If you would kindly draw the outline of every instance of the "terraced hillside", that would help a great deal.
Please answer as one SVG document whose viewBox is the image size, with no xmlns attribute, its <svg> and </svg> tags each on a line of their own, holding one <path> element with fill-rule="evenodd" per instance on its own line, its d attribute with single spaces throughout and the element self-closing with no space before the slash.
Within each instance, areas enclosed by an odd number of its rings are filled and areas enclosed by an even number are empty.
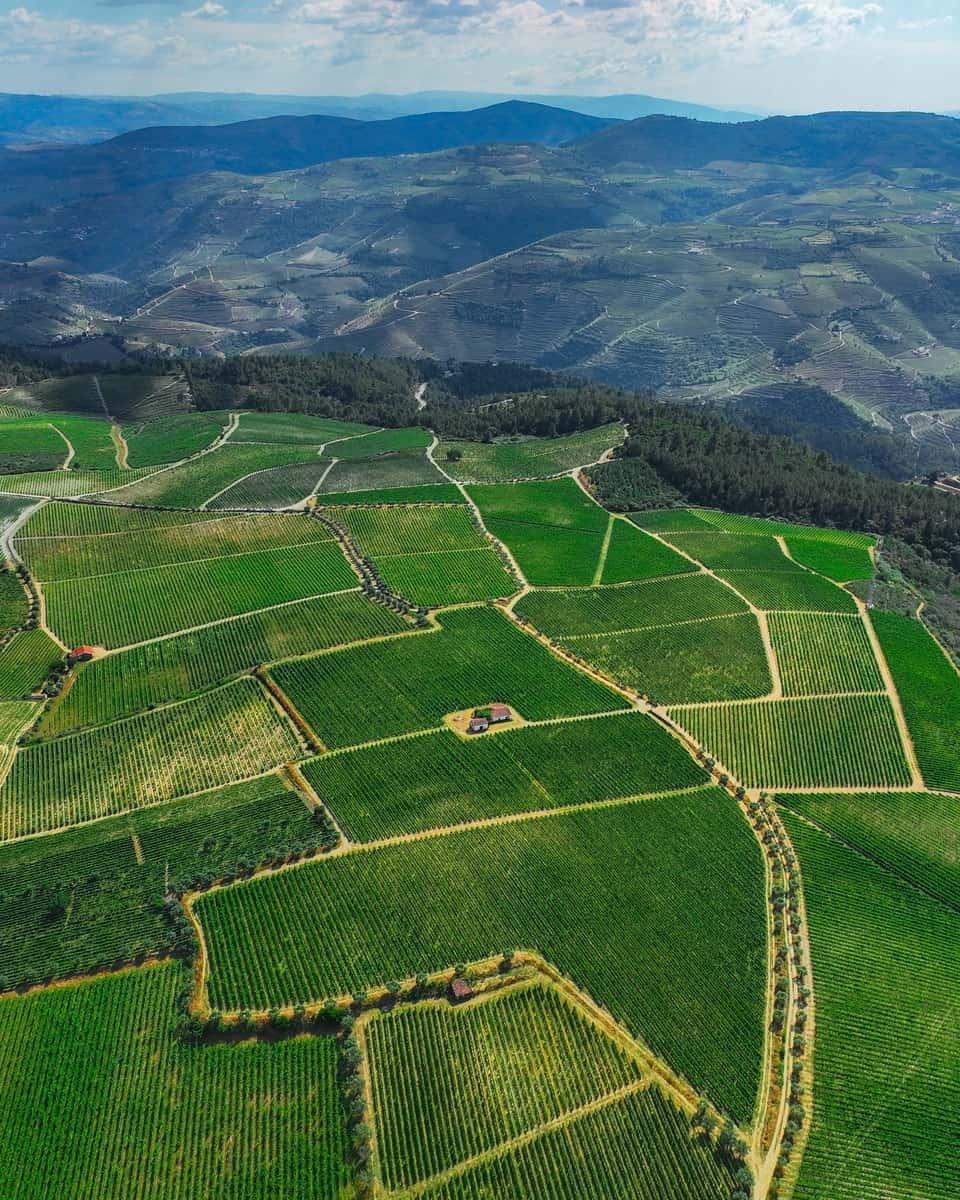
<svg viewBox="0 0 960 1200">
<path fill-rule="evenodd" d="M 0 1151 L 3 1196 L 195 1196 L 577 1200 L 960 1198 L 960 1182 L 947 1149 L 956 1140 L 957 980 L 950 951 L 957 906 L 955 777 L 950 748 L 960 676 L 921 620 L 870 610 L 846 584 L 871 578 L 877 549 L 871 536 L 685 508 L 612 514 L 592 496 L 576 459 L 599 460 L 619 426 L 553 439 L 440 443 L 423 428 L 386 429 L 300 414 L 174 412 L 118 424 L 87 413 L 62 426 L 93 458 L 73 465 L 45 433 L 30 464 L 17 447 L 0 479 L 6 569 L 0 575 L 0 1108 L 9 1137 Z M 27 434 L 58 420 L 38 405 L 10 420 Z"/>
</svg>

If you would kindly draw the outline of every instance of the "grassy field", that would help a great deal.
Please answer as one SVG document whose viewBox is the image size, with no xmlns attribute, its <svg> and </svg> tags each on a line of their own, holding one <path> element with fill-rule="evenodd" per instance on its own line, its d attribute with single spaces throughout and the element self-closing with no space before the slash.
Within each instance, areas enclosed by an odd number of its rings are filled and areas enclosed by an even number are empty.
<svg viewBox="0 0 960 1200">
<path fill-rule="evenodd" d="M 189 975 L 182 967 L 167 965 L 0 1001 L 0 1121 L 8 1135 L 0 1146 L 0 1172 L 8 1200 L 23 1200 L 44 1195 L 80 1200 L 193 1200 L 199 1195 L 264 1200 L 309 1196 L 324 1200 L 339 1200 L 349 1179 L 343 1109 L 336 1081 L 337 1047 L 332 1038 L 308 1037 L 283 1042 L 187 1047 L 176 1041 L 176 997 Z"/>
<path fill-rule="evenodd" d="M 893 792 L 894 793 L 788 795 L 780 797 L 781 803 L 897 875 L 960 911 L 960 798 L 935 793 Z"/>
<path fill-rule="evenodd" d="M 756 698 L 770 693 L 772 682 L 757 621 L 752 612 L 738 615 L 607 634 L 563 638 L 563 644 L 618 683 L 634 689 L 662 704 Z"/>
<path fill-rule="evenodd" d="M 735 1184 L 730 1171 L 711 1152 L 690 1138 L 689 1123 L 654 1086 L 617 1102 L 595 1109 L 522 1145 L 507 1155 L 493 1157 L 422 1193 L 431 1200 L 487 1200 L 492 1196 L 509 1196 L 515 1200 L 579 1200 L 590 1195 L 636 1200 L 726 1200 Z"/>
<path fill-rule="evenodd" d="M 536 819 L 342 856 L 205 896 L 196 904 L 210 954 L 211 1002 L 226 1009 L 263 1006 L 348 992 L 498 953 L 506 947 L 535 948 L 739 1120 L 750 1120 L 759 1076 L 766 966 L 763 868 L 759 848 L 731 800 L 711 791 Z"/>
<path fill-rule="evenodd" d="M 747 612 L 747 606 L 732 590 L 713 578 L 701 573 L 675 579 L 648 582 L 625 587 L 560 591 L 531 591 L 516 604 L 515 612 L 552 637 L 565 638 L 589 634 L 609 633 Z"/>
<path fill-rule="evenodd" d="M 596 802 L 618 797 L 690 787 L 706 782 L 706 775 L 674 739 L 651 719 L 634 714 L 521 728 L 467 741 L 447 729 L 394 743 L 323 756 L 305 764 L 304 775 L 352 841 L 366 841 L 494 816 Z M 593 758 L 592 771 L 586 776 L 579 768 L 587 755 Z"/>
<path fill-rule="evenodd" d="M 739 570 L 762 571 L 799 571 L 798 567 L 787 558 L 774 538 L 751 535 L 716 532 L 671 533 L 667 536 L 670 543 L 705 566 L 715 571 Z"/>
<path fill-rule="evenodd" d="M 19 699 L 41 685 L 56 662 L 62 658 L 62 651 L 41 628 L 18 632 L 0 651 L 0 701 Z"/>
<path fill-rule="evenodd" d="M 42 418 L 30 417 L 25 419 L 5 419 L 0 426 L 0 485 L 3 473 L 22 473 L 55 470 L 63 465 L 67 458 L 68 448 L 63 438 L 50 422 Z"/>
<path fill-rule="evenodd" d="M 620 425 L 611 424 L 582 432 L 554 438 L 533 438 L 489 443 L 469 442 L 442 442 L 436 453 L 437 458 L 448 472 L 458 479 L 479 482 L 490 482 L 551 476 L 597 462 L 606 451 L 622 443 L 625 432 Z"/>
<path fill-rule="evenodd" d="M 358 579 L 348 565 L 337 542 L 332 540 L 104 575 L 46 583 L 45 588 L 49 625 L 66 643 L 120 647 L 279 604 L 356 587 Z"/>
<path fill-rule="evenodd" d="M 407 1006 L 373 1018 L 365 1030 L 373 1086 L 380 1176 L 391 1191 L 424 1181 L 461 1162 L 641 1079 L 639 1066 L 551 987 L 514 987 L 481 1002 L 457 1010 L 442 1002 Z"/>
<path fill-rule="evenodd" d="M 394 429 L 384 429 L 372 432 L 360 437 L 351 437 L 346 440 L 340 441 L 330 447 L 330 453 L 339 459 L 368 459 L 397 452 L 416 450 L 425 450 L 432 443 L 432 436 L 428 430 L 417 427 Z"/>
<path fill-rule="evenodd" d="M 525 718 L 533 720 L 615 710 L 627 706 L 622 697 L 560 662 L 548 650 L 495 611 L 482 607 L 442 613 L 440 629 L 279 665 L 270 674 L 328 747 L 341 747 L 437 726 L 446 714 L 495 701 L 509 703 Z"/>
<path fill-rule="evenodd" d="M 769 619 L 770 636 L 779 662 L 785 696 L 797 696 L 859 691 L 882 691 L 883 682 L 865 627 L 859 616 L 848 616 L 814 613 L 772 613 Z"/>
<path fill-rule="evenodd" d="M 724 764 L 747 787 L 779 788 L 888 787 L 909 785 L 910 775 L 889 699 L 881 695 L 863 695 L 822 700 L 788 700 L 673 709 L 671 715 L 701 743 L 705 750 Z"/>
<path fill-rule="evenodd" d="M 306 600 L 247 615 L 114 654 L 80 667 L 71 686 L 47 710 L 40 730 L 45 734 L 56 734 L 130 714 L 162 702 L 185 698 L 255 666 L 371 637 L 403 632 L 409 627 L 391 610 L 366 600 L 358 591 Z"/>
<path fill-rule="evenodd" d="M 797 1200 L 942 1200 L 960 1195 L 960 1163 L 954 1150 L 960 1141 L 960 978 L 955 965 L 960 930 L 957 915 L 788 813 L 785 819 L 800 860 L 804 880 L 817 998 L 813 1123 L 796 1191 Z"/>
<path fill-rule="evenodd" d="M 72 825 L 219 786 L 265 772 L 285 762 L 302 757 L 304 752 L 292 729 L 254 680 L 244 679 L 197 698 L 85 732 L 30 745 L 19 752 L 0 792 L 0 828 L 4 839 Z"/>
<path fill-rule="evenodd" d="M 894 614 L 874 611 L 870 616 L 900 697 L 923 777 L 928 787 L 960 792 L 960 762 L 957 755 L 957 739 L 960 732 L 960 679 L 955 668 L 921 622 Z"/>
<path fill-rule="evenodd" d="M 163 898 L 171 887 L 207 882 L 254 864 L 320 846 L 323 833 L 298 793 L 287 787 L 279 776 L 269 776 L 95 822 L 58 835 L 29 838 L 0 847 L 0 990 L 98 969 L 151 954 L 165 954 L 189 949 Z"/>
</svg>

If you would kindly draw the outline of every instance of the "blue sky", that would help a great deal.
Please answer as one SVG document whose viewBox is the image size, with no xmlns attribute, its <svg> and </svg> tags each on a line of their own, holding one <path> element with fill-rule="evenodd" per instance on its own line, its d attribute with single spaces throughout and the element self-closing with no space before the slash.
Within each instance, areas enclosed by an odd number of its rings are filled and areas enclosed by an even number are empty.
<svg viewBox="0 0 960 1200">
<path fill-rule="evenodd" d="M 955 65 L 960 47 L 960 10 L 954 19 L 955 0 L 493 0 L 41 0 L 15 5 L 0 0 L 0 91 L 142 94 L 182 90 L 316 94 L 437 89 L 580 93 L 643 92 L 722 105 L 786 112 L 858 107 L 960 110 L 960 86 Z"/>
</svg>

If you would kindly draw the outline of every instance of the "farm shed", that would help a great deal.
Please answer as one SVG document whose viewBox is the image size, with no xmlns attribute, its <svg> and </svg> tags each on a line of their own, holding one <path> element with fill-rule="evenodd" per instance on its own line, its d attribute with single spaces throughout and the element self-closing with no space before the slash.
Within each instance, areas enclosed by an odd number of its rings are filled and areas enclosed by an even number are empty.
<svg viewBox="0 0 960 1200">
<path fill-rule="evenodd" d="M 490 723 L 498 723 L 512 720 L 512 713 L 510 707 L 504 704 L 491 704 L 489 711 L 489 719 Z"/>
<path fill-rule="evenodd" d="M 450 998 L 453 1003 L 458 1003 L 469 999 L 473 996 L 473 991 L 469 983 L 464 979 L 460 977 L 455 977 L 451 982 L 449 989 Z"/>
<path fill-rule="evenodd" d="M 96 648 L 88 645 L 81 645 L 70 651 L 70 658 L 76 662 L 86 662 L 92 660 L 96 653 Z"/>
<path fill-rule="evenodd" d="M 470 718 L 467 727 L 467 732 L 471 734 L 476 734 L 484 732 L 489 728 L 489 720 L 485 717 L 475 716 Z"/>
</svg>

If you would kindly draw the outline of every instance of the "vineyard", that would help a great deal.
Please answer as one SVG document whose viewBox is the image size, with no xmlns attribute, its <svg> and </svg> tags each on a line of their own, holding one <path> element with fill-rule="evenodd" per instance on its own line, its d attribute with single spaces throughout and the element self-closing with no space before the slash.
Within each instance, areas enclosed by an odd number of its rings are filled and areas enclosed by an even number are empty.
<svg viewBox="0 0 960 1200">
<path fill-rule="evenodd" d="M 890 613 L 874 612 L 870 617 L 899 692 L 923 777 L 928 787 L 960 791 L 960 761 L 957 754 L 957 739 L 960 728 L 960 679 L 954 666 L 921 622 Z"/>
<path fill-rule="evenodd" d="M 690 1139 L 689 1123 L 654 1086 L 590 1111 L 559 1128 L 550 1130 L 503 1156 L 493 1157 L 422 1193 L 431 1200 L 485 1200 L 491 1196 L 509 1195 L 517 1200 L 576 1200 L 592 1194 L 635 1200 L 726 1200 L 735 1184 L 731 1173 L 704 1145 Z"/>
<path fill-rule="evenodd" d="M 938 793 L 892 793 L 787 795 L 780 798 L 783 804 L 880 865 L 955 909 L 960 910 L 960 797 Z"/>
<path fill-rule="evenodd" d="M 168 890 L 241 873 L 251 864 L 314 850 L 323 843 L 323 832 L 299 796 L 273 775 L 81 826 L 57 836 L 29 838 L 0 847 L 0 990 L 135 960 L 150 954 L 165 954 L 184 949 L 184 933 L 163 901 Z"/>
<path fill-rule="evenodd" d="M 737 616 L 703 619 L 608 634 L 596 634 L 561 639 L 563 644 L 589 661 L 621 685 L 627 686 L 664 704 L 674 704 L 759 697 L 771 692 L 772 683 L 756 618 L 751 612 Z"/>
<path fill-rule="evenodd" d="M 798 1200 L 884 1200 L 891 1196 L 938 1200 L 960 1193 L 960 1164 L 954 1151 L 960 1139 L 960 978 L 956 965 L 958 914 L 897 881 L 893 876 L 788 814 L 787 824 L 803 865 L 817 996 L 817 1060 L 812 1128 L 795 1194 Z"/>
<path fill-rule="evenodd" d="M 732 802 L 713 789 L 691 795 L 649 800 L 470 830 L 444 837 L 354 852 L 201 897 L 195 907 L 208 939 L 210 1003 L 223 1009 L 260 1008 L 345 994 L 500 953 L 504 947 L 531 948 L 571 977 L 657 1052 L 738 1119 L 749 1121 L 753 1110 L 763 1037 L 765 918 L 760 850 Z M 574 852 L 578 869 L 568 870 Z"/>
<path fill-rule="evenodd" d="M 229 1195 L 258 1200 L 309 1195 L 320 1200 L 338 1200 L 349 1177 L 342 1101 L 336 1083 L 337 1044 L 330 1038 L 311 1037 L 270 1044 L 183 1046 L 176 1040 L 176 996 L 187 980 L 181 967 L 164 966 L 0 1001 L 0 1120 L 7 1135 L 0 1146 L 0 1175 L 8 1200 L 50 1195 L 77 1200 L 194 1200 L 199 1195 Z"/>
<path fill-rule="evenodd" d="M 0 953 L 0 1193 L 4 1199 L 325 1200 L 960 1200 L 957 914 L 960 909 L 960 675 L 922 621 L 882 610 L 890 587 L 846 588 L 874 577 L 873 536 L 697 508 L 609 513 L 574 477 L 624 438 L 619 423 L 558 437 L 440 441 L 428 427 L 384 428 L 295 412 L 197 411 L 185 377 L 116 377 L 82 375 L 14 390 L 0 417 Z M 783 320 L 760 296 L 736 309 L 717 270 L 719 318 L 776 338 Z M 686 293 L 652 274 L 665 266 L 653 255 L 640 276 L 611 276 L 603 296 L 634 288 L 671 305 Z M 169 306 L 223 307 L 206 282 L 170 294 Z M 207 387 L 206 403 L 235 404 L 240 391 Z M 669 271 L 692 256 L 680 226 Z M 352 411 L 322 394 L 320 411 Z M 362 415 L 388 420 L 379 398 Z"/>
<path fill-rule="evenodd" d="M 29 745 L 18 754 L 0 792 L 0 832 L 3 840 L 87 821 L 204 790 L 262 773 L 304 754 L 291 728 L 254 680 L 245 679 L 191 700 L 84 732 Z"/>
<path fill-rule="evenodd" d="M 439 629 L 278 665 L 269 673 L 329 748 L 342 747 L 438 726 L 446 714 L 497 701 L 508 703 L 530 721 L 622 709 L 626 703 L 619 695 L 557 660 L 545 647 L 493 610 L 483 607 L 443 612 Z"/>
<path fill-rule="evenodd" d="M 605 452 L 622 443 L 624 432 L 619 425 L 607 425 L 581 433 L 550 439 L 523 439 L 515 441 L 500 441 L 489 444 L 473 442 L 443 442 L 437 454 L 451 475 L 464 481 L 487 482 L 553 476 L 599 461 Z"/>
<path fill-rule="evenodd" d="M 784 692 L 788 696 L 821 695 L 842 692 L 882 691 L 883 683 L 864 624 L 859 617 L 812 613 L 773 613 L 769 621 L 771 637 L 783 679 Z"/>
<path fill-rule="evenodd" d="M 79 668 L 70 687 L 46 711 L 40 731 L 48 736 L 132 714 L 167 701 L 184 699 L 259 665 L 361 640 L 403 632 L 408 628 L 399 616 L 384 607 L 371 604 L 356 591 L 282 605 L 148 643 L 98 659 Z"/>
<path fill-rule="evenodd" d="M 599 802 L 615 798 L 693 787 L 707 781 L 704 773 L 668 734 L 647 717 L 627 715 L 523 727 L 494 738 L 467 741 L 447 729 L 397 742 L 323 756 L 303 766 L 304 775 L 352 841 L 367 841 L 490 817 Z M 594 755 L 594 768 L 588 778 L 577 770 L 585 755 Z"/>
<path fill-rule="evenodd" d="M 285 547 L 47 583 L 45 587 L 49 625 L 69 645 L 90 644 L 116 648 L 291 601 L 357 587 L 357 579 L 334 540 L 292 544 Z"/>
<path fill-rule="evenodd" d="M 525 1132 L 641 1080 L 638 1065 L 553 990 L 542 985 L 509 989 L 478 1004 L 459 1009 L 434 1003 L 405 1007 L 372 1019 L 365 1030 L 374 1093 L 380 1172 L 386 1186 L 393 1190 L 424 1181 Z"/>
<path fill-rule="evenodd" d="M 672 709 L 671 715 L 712 755 L 749 787 L 826 789 L 843 786 L 884 788 L 910 785 L 910 774 L 889 700 L 882 695 L 858 695 L 820 700 L 797 699 Z"/>
</svg>

